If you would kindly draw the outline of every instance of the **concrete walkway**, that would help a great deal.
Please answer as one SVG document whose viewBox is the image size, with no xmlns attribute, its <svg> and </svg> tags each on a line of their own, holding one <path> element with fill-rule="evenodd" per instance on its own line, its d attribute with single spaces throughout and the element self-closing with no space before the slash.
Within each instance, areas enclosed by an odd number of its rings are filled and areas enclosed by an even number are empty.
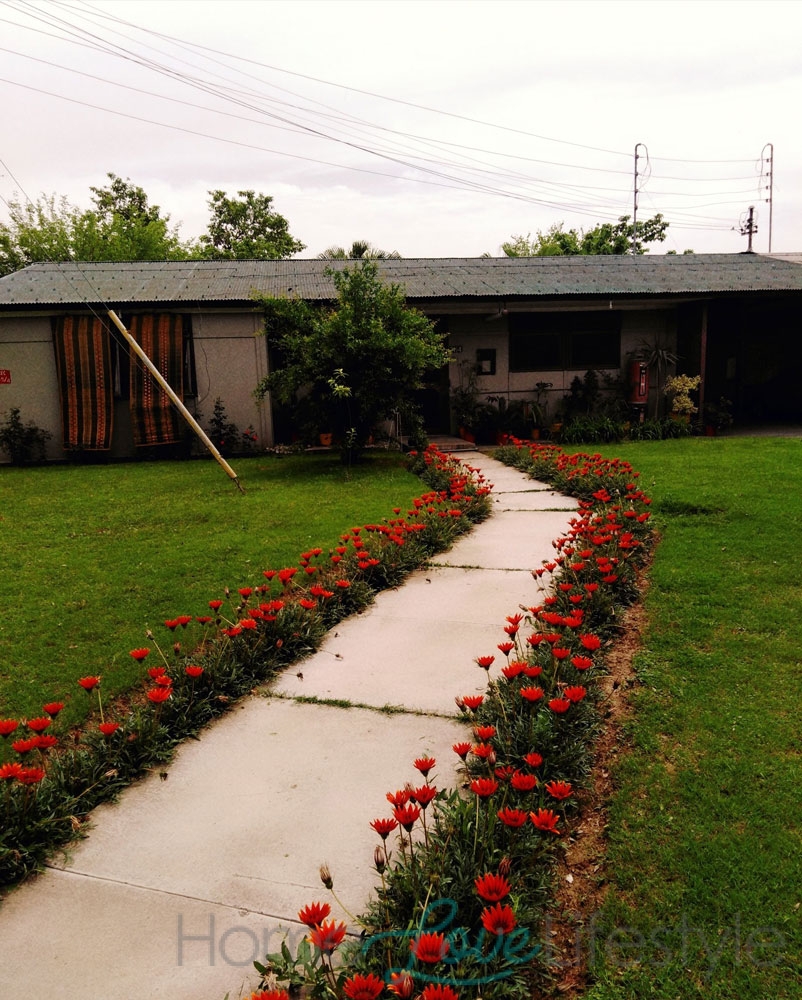
<svg viewBox="0 0 802 1000">
<path fill-rule="evenodd" d="M 293 947 L 306 931 L 296 920 L 298 908 L 314 900 L 330 900 L 335 918 L 349 920 L 319 881 L 319 865 L 328 864 L 339 900 L 354 914 L 363 909 L 374 885 L 373 851 L 378 839 L 369 822 L 391 814 L 385 794 L 421 777 L 412 762 L 426 753 L 438 759 L 433 775 L 438 786 L 454 786 L 457 760 L 450 747 L 467 736 L 455 710 L 454 696 L 483 691 L 486 677 L 474 657 L 497 652 L 505 616 L 538 600 L 530 570 L 553 554 L 552 541 L 565 531 L 576 503 L 475 451 L 458 455 L 494 481 L 494 515 L 395 591 L 383 592 L 369 610 L 338 625 L 315 655 L 287 670 L 269 689 L 250 697 L 179 750 L 164 779 L 155 774 L 128 789 L 117 803 L 95 810 L 91 834 L 40 875 L 10 894 L 0 909 L 0 998 L 22 1000 L 44 986 L 62 1000 L 220 1000 L 248 995 L 259 983 L 251 962 L 278 948 L 285 935 Z"/>
</svg>

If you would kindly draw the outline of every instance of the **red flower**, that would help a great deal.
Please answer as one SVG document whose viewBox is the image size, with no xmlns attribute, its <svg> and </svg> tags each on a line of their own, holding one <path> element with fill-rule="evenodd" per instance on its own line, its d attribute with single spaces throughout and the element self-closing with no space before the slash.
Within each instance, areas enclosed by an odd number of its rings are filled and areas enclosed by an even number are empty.
<svg viewBox="0 0 802 1000">
<path fill-rule="evenodd" d="M 111 736 L 120 728 L 120 724 L 116 722 L 103 722 L 98 725 L 98 730 L 107 738 Z"/>
<path fill-rule="evenodd" d="M 559 815 L 549 809 L 540 808 L 537 812 L 530 813 L 530 818 L 535 827 L 544 832 L 550 832 L 556 834 L 560 832 L 557 828 L 557 824 L 559 820 Z"/>
<path fill-rule="evenodd" d="M 556 714 L 562 714 L 568 711 L 571 705 L 569 700 L 561 698 L 550 699 L 548 704 L 549 708 Z"/>
<path fill-rule="evenodd" d="M 496 935 L 501 935 L 510 933 L 514 928 L 516 924 L 514 912 L 509 905 L 503 905 L 497 902 L 494 906 L 485 908 L 482 912 L 481 917 L 483 927 L 489 932 Z"/>
<path fill-rule="evenodd" d="M 480 743 L 472 747 L 471 751 L 474 756 L 487 761 L 495 764 L 496 756 L 494 748 L 489 744 Z"/>
<path fill-rule="evenodd" d="M 244 598 L 250 597 L 253 592 L 253 588 L 249 587 L 243 587 L 238 589 L 238 593 Z"/>
<path fill-rule="evenodd" d="M 543 762 L 543 756 L 536 752 L 530 752 L 522 758 L 527 765 L 533 768 L 539 767 Z"/>
<path fill-rule="evenodd" d="M 395 995 L 400 1000 L 411 1000 L 414 992 L 414 978 L 407 972 L 394 972 L 390 974 L 390 981 L 387 985 L 387 989 Z"/>
<path fill-rule="evenodd" d="M 37 748 L 37 738 L 35 737 L 28 739 L 21 739 L 17 740 L 11 744 L 13 750 L 20 755 L 24 755 L 32 751 Z"/>
<path fill-rule="evenodd" d="M 248 1000 L 290 1000 L 289 993 L 285 990 L 281 989 L 277 990 L 263 991 L 252 993 Z"/>
<path fill-rule="evenodd" d="M 209 600 L 208 605 L 211 609 L 216 611 L 219 610 L 223 603 L 223 601 L 219 599 Z"/>
<path fill-rule="evenodd" d="M 160 676 L 166 673 L 166 667 L 162 665 L 158 666 L 154 666 L 147 669 L 147 674 L 151 679 L 155 679 Z"/>
<path fill-rule="evenodd" d="M 301 598 L 298 603 L 301 607 L 307 610 L 311 610 L 317 607 L 317 601 L 305 598 Z"/>
<path fill-rule="evenodd" d="M 180 624 L 180 622 L 177 618 L 172 620 L 165 620 L 164 624 L 170 631 L 174 632 Z"/>
<path fill-rule="evenodd" d="M 241 619 L 238 623 L 241 629 L 253 630 L 257 628 L 257 623 L 255 619 L 248 617 Z"/>
<path fill-rule="evenodd" d="M 303 923 L 312 928 L 320 926 L 329 915 L 331 911 L 330 904 L 323 902 L 314 902 L 302 908 L 298 914 L 298 919 Z"/>
<path fill-rule="evenodd" d="M 511 889 L 510 885 L 505 877 L 494 873 L 488 873 L 475 879 L 475 883 L 478 894 L 483 899 L 489 902 L 498 902 L 503 899 L 510 893 Z"/>
<path fill-rule="evenodd" d="M 519 661 L 512 661 L 500 669 L 504 677 L 508 680 L 512 680 L 520 674 L 524 669 L 524 664 Z"/>
<path fill-rule="evenodd" d="M 36 744 L 36 748 L 43 752 L 53 748 L 58 742 L 58 738 L 55 736 L 47 734 L 41 734 L 34 737 Z"/>
<path fill-rule="evenodd" d="M 408 803 L 411 797 L 412 791 L 410 787 L 394 792 L 389 792 L 385 795 L 387 799 L 393 806 L 397 807 L 402 806 Z"/>
<path fill-rule="evenodd" d="M 457 743 L 452 746 L 452 750 L 464 761 L 471 750 L 471 743 L 461 742 L 463 743 Z"/>
<path fill-rule="evenodd" d="M 56 716 L 65 708 L 64 703 L 58 702 L 51 702 L 43 706 L 43 711 L 48 715 L 54 718 Z"/>
<path fill-rule="evenodd" d="M 571 783 L 560 780 L 553 780 L 545 785 L 547 792 L 554 798 L 558 800 L 563 800 L 568 798 L 572 795 L 573 789 Z"/>
<path fill-rule="evenodd" d="M 544 692 L 542 688 L 538 686 L 533 687 L 525 687 L 520 689 L 520 696 L 531 703 L 538 701 L 544 697 Z"/>
<path fill-rule="evenodd" d="M 574 667 L 578 670 L 583 671 L 589 669 L 593 666 L 593 661 L 591 658 L 582 656 L 574 656 L 571 661 Z"/>
<path fill-rule="evenodd" d="M 370 826 L 378 833 L 383 840 L 384 840 L 397 828 L 398 824 L 397 820 L 390 818 L 380 818 L 371 822 Z"/>
<path fill-rule="evenodd" d="M 351 585 L 349 580 L 342 579 L 335 581 L 335 586 L 341 589 L 348 589 Z"/>
<path fill-rule="evenodd" d="M 598 636 L 591 634 L 584 634 L 579 636 L 582 646 L 591 652 L 599 649 L 601 645 L 601 640 Z"/>
<path fill-rule="evenodd" d="M 153 678 L 155 684 L 160 687 L 171 687 L 173 682 L 171 677 L 165 673 L 161 673 Z"/>
<path fill-rule="evenodd" d="M 478 740 L 482 742 L 486 742 L 492 739 L 496 734 L 496 727 L 489 725 L 482 726 L 474 727 L 474 732 Z"/>
<path fill-rule="evenodd" d="M 224 634 L 231 638 L 238 636 L 242 633 L 242 629 L 241 625 L 237 625 L 222 629 L 223 634 Z"/>
<path fill-rule="evenodd" d="M 480 707 L 484 700 L 484 695 L 466 695 L 461 698 L 463 705 L 472 711 L 476 711 Z"/>
<path fill-rule="evenodd" d="M 480 798 L 488 798 L 497 791 L 499 784 L 495 779 L 489 778 L 479 778 L 473 780 L 470 785 L 471 790 Z"/>
<path fill-rule="evenodd" d="M 526 677 L 532 679 L 540 676 L 543 672 L 543 668 L 538 665 L 524 665 L 523 671 Z"/>
<path fill-rule="evenodd" d="M 436 760 L 429 757 L 423 757 L 415 760 L 414 763 L 414 767 L 421 772 L 424 777 L 427 777 L 430 770 L 434 768 L 436 764 Z"/>
<path fill-rule="evenodd" d="M 421 996 L 421 1000 L 459 1000 L 459 994 L 450 986 L 446 984 L 430 983 L 423 990 Z"/>
<path fill-rule="evenodd" d="M 411 951 L 419 961 L 433 964 L 442 960 L 448 952 L 449 943 L 441 932 L 429 932 L 422 934 L 410 944 Z"/>
<path fill-rule="evenodd" d="M 519 791 L 532 791 L 538 784 L 537 778 L 533 775 L 524 773 L 516 770 L 511 777 L 510 782 L 513 788 Z"/>
<path fill-rule="evenodd" d="M 195 621 L 203 625 L 207 624 L 212 621 L 211 616 L 196 616 Z"/>
<path fill-rule="evenodd" d="M 357 973 L 345 980 L 343 987 L 344 994 L 351 1000 L 375 1000 L 382 992 L 384 988 L 384 982 L 373 973 L 365 975 Z"/>
<path fill-rule="evenodd" d="M 185 668 L 186 675 L 194 679 L 198 678 L 204 673 L 204 668 L 198 665 L 187 665 Z"/>
<path fill-rule="evenodd" d="M 437 795 L 437 789 L 431 785 L 425 785 L 414 790 L 412 797 L 417 804 L 421 806 L 424 811 L 428 805 Z"/>
<path fill-rule="evenodd" d="M 568 686 L 564 689 L 563 694 L 566 699 L 573 703 L 577 703 L 584 699 L 587 694 L 586 688 L 580 685 Z"/>
<path fill-rule="evenodd" d="M 172 687 L 157 687 L 147 691 L 147 697 L 153 704 L 160 704 L 166 701 L 172 693 Z"/>
<path fill-rule="evenodd" d="M 417 820 L 420 816 L 421 811 L 419 807 L 411 802 L 407 804 L 395 807 L 393 811 L 395 818 L 403 827 L 409 833 Z"/>
<path fill-rule="evenodd" d="M 52 719 L 49 717 L 40 717 L 38 718 L 31 719 L 26 722 L 27 728 L 37 733 L 41 733 L 52 724 Z"/>
<path fill-rule="evenodd" d="M 278 577 L 282 585 L 286 586 L 292 578 L 297 572 L 297 568 L 293 567 L 281 569 L 278 573 Z"/>
<path fill-rule="evenodd" d="M 78 679 L 78 683 L 82 688 L 88 692 L 99 686 L 101 680 L 99 676 L 89 676 Z"/>
<path fill-rule="evenodd" d="M 184 628 L 191 622 L 193 616 L 187 615 L 180 615 L 176 620 L 178 625 Z"/>
<path fill-rule="evenodd" d="M 17 775 L 17 780 L 24 785 L 29 785 L 36 784 L 42 781 L 45 775 L 44 769 L 37 767 L 22 768 Z"/>
<path fill-rule="evenodd" d="M 129 655 L 137 661 L 140 662 L 144 660 L 148 656 L 150 652 L 149 648 L 139 648 L 130 651 Z"/>
<path fill-rule="evenodd" d="M 567 658 L 570 654 L 570 649 L 564 647 L 560 647 L 554 646 L 552 649 L 552 655 L 558 660 L 563 660 Z"/>
<path fill-rule="evenodd" d="M 495 660 L 495 656 L 491 655 L 486 655 L 484 656 L 480 656 L 476 658 L 476 663 L 481 667 L 489 671 L 489 668 Z"/>
<path fill-rule="evenodd" d="M 322 923 L 314 928 L 307 939 L 323 953 L 327 953 L 331 954 L 339 945 L 345 937 L 346 929 L 345 923 L 339 922 L 330 921 Z"/>
<path fill-rule="evenodd" d="M 498 644 L 497 648 L 506 656 L 515 648 L 514 642 L 508 641 Z"/>
<path fill-rule="evenodd" d="M 2 719 L 0 722 L 0 736 L 6 738 L 16 730 L 19 724 L 17 720 L 11 719 Z"/>
<path fill-rule="evenodd" d="M 22 764 L 16 762 L 0 765 L 0 781 L 5 780 L 16 779 L 23 770 Z"/>
</svg>

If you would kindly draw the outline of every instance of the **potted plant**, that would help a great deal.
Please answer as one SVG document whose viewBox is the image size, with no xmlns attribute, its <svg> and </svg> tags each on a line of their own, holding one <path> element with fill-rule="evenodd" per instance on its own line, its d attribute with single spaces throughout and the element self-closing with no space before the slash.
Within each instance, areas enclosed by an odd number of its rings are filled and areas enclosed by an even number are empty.
<svg viewBox="0 0 802 1000">
<path fill-rule="evenodd" d="M 732 405 L 732 401 L 722 396 L 717 403 L 710 403 L 705 406 L 705 421 L 706 433 L 711 436 L 728 429 L 733 424 Z"/>
<path fill-rule="evenodd" d="M 671 398 L 671 408 L 670 413 L 673 419 L 688 423 L 692 415 L 698 412 L 698 408 L 694 404 L 689 393 L 698 390 L 701 380 L 700 376 L 690 376 L 681 373 L 667 380 L 664 387 L 664 393 Z"/>
</svg>

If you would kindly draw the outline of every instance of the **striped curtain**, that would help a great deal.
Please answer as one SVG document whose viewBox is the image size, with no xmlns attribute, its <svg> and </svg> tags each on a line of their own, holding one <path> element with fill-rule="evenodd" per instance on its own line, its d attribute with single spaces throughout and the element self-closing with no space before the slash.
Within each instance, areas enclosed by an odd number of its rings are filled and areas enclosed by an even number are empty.
<svg viewBox="0 0 802 1000">
<path fill-rule="evenodd" d="M 168 397 L 139 359 L 132 352 L 130 375 L 130 404 L 134 444 L 140 446 L 167 444 L 180 442 L 183 438 L 180 415 Z M 179 398 L 183 400 L 183 316 L 174 314 L 133 315 L 130 324 L 130 332 Z"/>
<path fill-rule="evenodd" d="M 109 450 L 111 446 L 113 415 L 113 386 L 109 328 L 106 320 L 95 316 L 65 316 L 57 319 L 54 331 L 54 344 L 59 387 L 63 434 L 63 446 L 65 450 Z"/>
</svg>

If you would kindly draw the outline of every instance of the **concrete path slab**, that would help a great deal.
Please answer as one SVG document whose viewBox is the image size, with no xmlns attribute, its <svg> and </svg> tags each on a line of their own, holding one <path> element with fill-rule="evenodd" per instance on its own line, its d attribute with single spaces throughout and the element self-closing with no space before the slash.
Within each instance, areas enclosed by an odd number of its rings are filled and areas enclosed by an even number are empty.
<svg viewBox="0 0 802 1000">
<path fill-rule="evenodd" d="M 454 696 L 485 689 L 486 677 L 474 658 L 496 652 L 506 616 L 541 598 L 530 571 L 553 555 L 552 541 L 566 531 L 574 504 L 478 452 L 459 457 L 497 483 L 493 516 L 397 590 L 380 595 L 373 607 L 336 627 L 316 655 L 288 669 L 271 690 L 246 700 L 178 752 L 163 781 L 156 774 L 125 791 L 118 803 L 96 809 L 89 838 L 70 848 L 67 857 L 8 896 L 0 911 L 0 999 L 21 1000 L 46 984 L 63 1000 L 129 1000 L 133 997 L 168 997 L 172 1000 L 219 1000 L 248 995 L 257 983 L 251 961 L 276 948 L 285 929 L 299 939 L 298 908 L 328 895 L 319 880 L 320 863 L 330 865 L 337 893 L 351 912 L 363 911 L 374 884 L 372 819 L 391 814 L 386 792 L 420 779 L 411 762 L 425 753 L 437 758 L 436 783 L 454 786 L 456 758 L 450 746 L 467 734 L 456 714 Z M 343 699 L 369 708 L 337 707 L 320 699 Z M 403 710 L 393 714 L 375 711 L 388 704 Z M 346 919 L 335 904 L 332 916 Z"/>
</svg>

